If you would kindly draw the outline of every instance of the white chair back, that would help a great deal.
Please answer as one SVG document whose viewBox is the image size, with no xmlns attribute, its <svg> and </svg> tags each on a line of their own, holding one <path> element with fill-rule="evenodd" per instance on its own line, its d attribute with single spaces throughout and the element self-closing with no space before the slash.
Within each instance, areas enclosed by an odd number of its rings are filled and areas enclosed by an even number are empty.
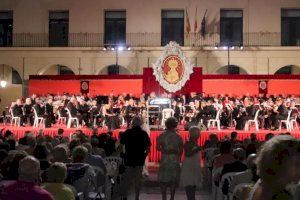
<svg viewBox="0 0 300 200">
<path fill-rule="evenodd" d="M 258 118 L 258 117 L 260 110 L 258 109 L 255 114 L 254 120 L 256 121 Z"/>
<path fill-rule="evenodd" d="M 34 116 L 36 118 L 38 118 L 38 115 L 36 110 L 33 106 Z"/>
<path fill-rule="evenodd" d="M 68 117 L 71 118 L 72 118 L 70 110 L 67 108 L 65 108 L 68 114 Z"/>
<path fill-rule="evenodd" d="M 174 116 L 175 111 L 172 109 L 167 108 L 162 110 L 162 114 L 164 119 L 167 119 Z"/>
<path fill-rule="evenodd" d="M 288 112 L 287 121 L 290 121 L 292 110 L 289 110 Z"/>
<path fill-rule="evenodd" d="M 219 120 L 220 118 L 221 110 L 220 108 L 217 112 L 215 120 Z"/>
</svg>

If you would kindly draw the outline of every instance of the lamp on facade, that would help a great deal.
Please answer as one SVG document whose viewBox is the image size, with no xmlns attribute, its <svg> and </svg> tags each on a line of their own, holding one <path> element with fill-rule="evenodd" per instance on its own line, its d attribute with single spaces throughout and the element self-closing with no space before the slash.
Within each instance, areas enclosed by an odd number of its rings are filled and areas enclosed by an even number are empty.
<svg viewBox="0 0 300 200">
<path fill-rule="evenodd" d="M 2 75 L 2 80 L 0 81 L 0 85 L 3 89 L 4 88 L 7 86 L 7 81 L 4 80 L 4 67 L 6 66 L 2 65 L 2 70 L 3 68 Z"/>
</svg>

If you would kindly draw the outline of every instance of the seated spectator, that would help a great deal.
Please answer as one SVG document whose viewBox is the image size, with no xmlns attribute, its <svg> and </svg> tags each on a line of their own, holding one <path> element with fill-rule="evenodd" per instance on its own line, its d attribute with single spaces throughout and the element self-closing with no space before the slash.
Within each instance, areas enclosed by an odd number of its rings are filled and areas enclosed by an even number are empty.
<svg viewBox="0 0 300 200">
<path fill-rule="evenodd" d="M 218 139 L 217 134 L 213 133 L 209 135 L 209 139 L 205 141 L 204 147 L 205 149 L 210 148 L 219 148 L 219 144 L 220 144 Z"/>
<path fill-rule="evenodd" d="M 50 167 L 47 172 L 47 183 L 43 184 L 42 188 L 46 190 L 53 196 L 55 200 L 75 200 L 75 198 L 73 192 L 68 186 L 64 184 L 64 180 L 66 179 L 67 175 L 67 169 L 65 163 L 55 162 Z"/>
<path fill-rule="evenodd" d="M 99 142 L 98 138 L 93 138 L 92 136 L 91 140 L 92 150 L 92 154 L 99 155 L 102 157 L 105 157 L 105 153 L 104 149 L 98 147 L 99 143 Z"/>
<path fill-rule="evenodd" d="M 273 133 L 269 133 L 265 135 L 265 141 L 268 141 L 274 137 L 274 134 Z"/>
<path fill-rule="evenodd" d="M 242 146 L 242 142 L 238 140 L 238 133 L 235 131 L 233 131 L 230 136 L 230 140 L 232 148 L 234 148 L 241 147 Z"/>
<path fill-rule="evenodd" d="M 116 152 L 115 146 L 116 142 L 116 139 L 112 137 L 112 132 L 110 132 L 106 133 L 100 134 L 98 140 L 99 138 L 99 148 L 101 148 L 105 150 L 106 157 L 108 157 L 112 155 L 112 154 Z"/>
<path fill-rule="evenodd" d="M 95 185 L 95 179 L 96 175 L 94 170 L 89 164 L 85 163 L 88 154 L 88 150 L 84 147 L 82 146 L 79 146 L 75 147 L 72 153 L 72 163 L 67 164 L 67 178 L 64 183 L 74 186 L 78 193 L 79 192 L 83 192 L 84 196 L 87 197 L 89 192 L 92 190 Z"/>
<path fill-rule="evenodd" d="M 49 153 L 45 145 L 37 145 L 34 150 L 33 149 L 32 155 L 40 161 L 40 167 L 42 171 L 43 171 L 49 168 L 50 164 L 48 160 L 48 155 Z"/>
<path fill-rule="evenodd" d="M 26 152 L 30 155 L 32 155 L 36 145 L 36 141 L 35 137 L 31 136 L 27 136 L 26 139 L 28 147 L 28 148 L 25 149 Z"/>
<path fill-rule="evenodd" d="M 54 148 L 52 152 L 51 151 L 52 159 L 50 161 L 54 163 L 55 162 L 69 163 L 71 161 L 68 157 L 68 150 L 66 146 L 62 144 L 60 145 L 59 145 L 55 147 Z"/>
<path fill-rule="evenodd" d="M 8 156 L 8 152 L 6 150 L 2 149 L 0 149 L 0 165 L 4 159 Z M 1 170 L 0 169 L 0 171 L 1 171 Z"/>
<path fill-rule="evenodd" d="M 247 165 L 243 163 L 246 157 L 246 153 L 242 148 L 238 148 L 233 151 L 233 156 L 235 160 L 231 163 L 227 164 L 225 164 L 221 173 L 221 176 L 220 181 L 224 175 L 228 173 L 235 172 L 241 172 L 247 170 Z M 225 180 L 223 185 L 220 185 L 222 189 L 223 194 L 227 194 L 228 192 L 229 183 L 228 180 Z"/>
<path fill-rule="evenodd" d="M 31 156 L 26 156 L 25 158 L 20 161 L 19 170 L 18 169 L 19 175 L 19 180 L 17 181 L 9 182 L 5 183 L 2 186 L 0 193 L 0 199 L 3 200 L 15 200 L 19 199 L 26 200 L 40 199 L 45 200 L 52 200 L 53 198 L 50 193 L 43 189 L 37 185 L 39 181 L 40 177 L 39 178 L 40 168 L 39 161 L 33 157 Z"/>
<path fill-rule="evenodd" d="M 257 162 L 257 166 L 258 172 L 260 179 L 256 184 L 251 192 L 249 200 L 274 199 L 291 199 L 292 197 L 290 193 L 285 189 L 288 184 L 294 181 L 298 181 L 300 179 L 299 160 L 300 160 L 299 143 L 296 139 L 290 136 L 285 135 L 281 135 L 272 138 L 263 145 L 258 155 Z"/>
<path fill-rule="evenodd" d="M 18 169 L 19 171 L 19 164 L 20 160 L 21 160 L 27 156 L 27 153 L 24 151 L 10 151 L 8 154 L 7 158 L 2 162 L 1 167 L 1 172 L 4 177 L 4 180 L 17 180 L 19 176 Z"/>
<path fill-rule="evenodd" d="M 92 166 L 97 167 L 98 173 L 98 180 L 97 178 L 98 185 L 102 185 L 105 181 L 107 173 L 107 171 L 103 158 L 99 155 L 93 155 L 92 152 L 92 147 L 90 143 L 84 143 L 83 146 L 88 150 L 88 154 L 86 159 L 86 163 Z M 100 181 L 103 180 L 103 182 Z"/>
<path fill-rule="evenodd" d="M 248 169 L 242 172 L 240 172 L 233 176 L 231 181 L 230 182 L 228 191 L 232 193 L 233 193 L 235 186 L 237 186 L 239 184 L 245 183 L 249 183 L 254 184 L 259 178 L 256 173 L 256 165 L 255 161 L 256 157 L 256 154 L 252 154 L 250 155 L 249 155 L 246 162 L 247 166 Z M 225 189 L 224 191 L 223 189 L 223 194 L 227 194 Z"/>
<path fill-rule="evenodd" d="M 224 166 L 224 164 L 232 163 L 234 160 L 233 156 L 231 152 L 231 142 L 226 140 L 224 141 L 222 141 L 220 145 L 220 154 L 216 155 L 213 161 L 213 168 L 219 168 Z"/>
</svg>

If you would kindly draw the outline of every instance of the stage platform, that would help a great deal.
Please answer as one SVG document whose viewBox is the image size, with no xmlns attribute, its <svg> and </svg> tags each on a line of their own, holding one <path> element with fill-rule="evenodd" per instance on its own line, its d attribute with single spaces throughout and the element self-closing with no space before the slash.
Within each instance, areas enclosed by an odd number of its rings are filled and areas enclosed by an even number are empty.
<svg viewBox="0 0 300 200">
<path fill-rule="evenodd" d="M 16 139 L 23 137 L 27 131 L 29 131 L 36 135 L 39 131 L 39 130 L 43 129 L 44 135 L 56 136 L 59 128 L 64 128 L 64 137 L 69 137 L 78 129 L 74 128 L 67 129 L 66 126 L 58 126 L 50 128 L 42 128 L 22 127 L 18 127 L 7 125 L 0 124 L 0 131 L 1 129 L 3 134 L 5 130 L 11 130 L 14 134 Z M 202 131 L 198 142 L 202 147 L 209 136 L 212 133 L 216 133 L 221 141 L 225 136 L 230 136 L 230 133 L 236 130 L 232 128 L 230 129 L 223 129 L 219 131 L 215 129 L 207 130 L 209 131 Z M 258 140 L 263 141 L 267 133 L 274 133 L 275 135 L 286 132 L 286 130 L 279 131 L 261 130 L 257 132 L 254 129 L 249 131 L 238 131 L 238 140 L 243 140 L 250 137 L 251 133 L 256 133 Z M 150 132 L 151 144 L 152 142 L 151 150 L 149 156 L 149 161 L 157 163 L 160 159 L 160 153 L 156 149 L 156 138 L 163 132 L 154 130 Z M 185 142 L 188 138 L 188 132 L 186 131 L 180 130 L 179 133 Z M 80 128 L 86 135 L 91 135 L 93 131 L 89 128 Z M 300 130 L 291 131 L 291 135 L 296 138 L 300 138 Z M 126 129 L 117 129 L 113 131 L 113 136 L 118 139 L 119 132 Z M 99 128 L 97 132 L 102 133 L 107 132 L 107 128 Z"/>
</svg>

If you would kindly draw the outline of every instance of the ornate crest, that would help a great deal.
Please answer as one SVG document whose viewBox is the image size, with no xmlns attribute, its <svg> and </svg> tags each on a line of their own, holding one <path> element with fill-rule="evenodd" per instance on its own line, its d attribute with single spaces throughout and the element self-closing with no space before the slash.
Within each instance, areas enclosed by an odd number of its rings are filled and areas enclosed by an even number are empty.
<svg viewBox="0 0 300 200">
<path fill-rule="evenodd" d="M 155 75 L 156 79 L 160 84 L 163 88 L 169 92 L 175 92 L 181 89 L 186 83 L 190 78 L 190 76 L 193 72 L 193 67 L 194 67 L 176 42 L 171 42 L 166 45 L 161 57 L 152 65 L 153 69 L 153 74 Z"/>
</svg>

